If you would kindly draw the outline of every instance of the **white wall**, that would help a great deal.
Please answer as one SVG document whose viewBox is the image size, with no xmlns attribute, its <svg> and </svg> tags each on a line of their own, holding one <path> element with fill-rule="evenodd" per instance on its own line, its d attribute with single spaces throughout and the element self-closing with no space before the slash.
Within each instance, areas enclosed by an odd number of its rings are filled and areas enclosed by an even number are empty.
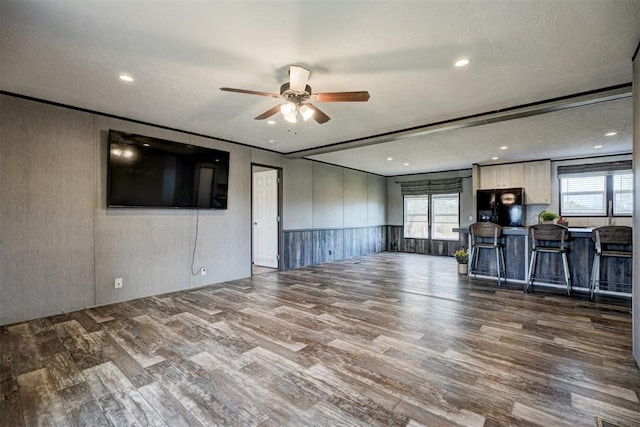
<svg viewBox="0 0 640 427">
<path fill-rule="evenodd" d="M 259 149 L 251 148 L 251 162 L 255 164 L 276 167 L 282 167 L 283 163 L 283 157 L 277 153 Z"/>
<path fill-rule="evenodd" d="M 94 164 L 99 151 L 94 136 L 94 118 L 91 114 L 35 103 L 0 95 L 0 325 L 95 304 L 94 277 L 95 220 L 94 213 L 98 199 L 95 189 L 98 173 Z"/>
<path fill-rule="evenodd" d="M 283 229 L 290 230 L 362 227 L 386 225 L 386 193 L 385 178 L 377 175 L 352 170 L 303 159 L 292 160 L 282 159 L 284 200 Z"/>
<path fill-rule="evenodd" d="M 327 228 L 344 228 L 344 177 L 343 168 L 315 162 L 312 166 L 313 170 L 312 190 L 313 215 L 312 220 L 312 228 L 316 229 Z"/>
<path fill-rule="evenodd" d="M 343 170 L 344 188 L 343 194 L 344 200 L 343 223 L 345 227 L 356 227 L 368 224 L 368 178 L 366 173 L 350 170 Z"/>
<path fill-rule="evenodd" d="M 386 208 L 387 204 L 387 193 L 386 178 L 384 177 L 369 174 L 367 178 L 367 226 L 378 226 L 387 224 L 387 212 Z"/>
<path fill-rule="evenodd" d="M 293 230 L 311 228 L 313 221 L 313 205 L 312 198 L 313 186 L 312 182 L 313 178 L 313 173 L 312 162 L 300 159 L 294 160 L 285 160 L 283 163 L 284 167 L 283 174 L 283 229 Z"/>
</svg>

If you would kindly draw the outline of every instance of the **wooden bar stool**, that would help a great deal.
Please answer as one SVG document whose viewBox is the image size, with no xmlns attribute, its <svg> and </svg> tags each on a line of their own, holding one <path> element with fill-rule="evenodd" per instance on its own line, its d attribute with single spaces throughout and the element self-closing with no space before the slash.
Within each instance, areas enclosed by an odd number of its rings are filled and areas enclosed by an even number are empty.
<svg viewBox="0 0 640 427">
<path fill-rule="evenodd" d="M 557 224 L 539 224 L 529 227 L 529 235 L 531 243 L 532 251 L 525 291 L 529 292 L 530 287 L 533 286 L 535 279 L 544 278 L 551 280 L 559 280 L 559 277 L 543 270 L 543 273 L 538 272 L 538 254 L 544 253 L 560 255 L 562 261 L 563 275 L 563 282 L 566 286 L 567 294 L 570 295 L 571 291 L 571 284 L 570 273 L 567 256 L 567 249 L 565 244 L 569 238 L 568 228 Z"/>
<path fill-rule="evenodd" d="M 590 286 L 590 293 L 592 299 L 596 290 L 600 290 L 600 283 L 611 283 L 613 282 L 601 280 L 601 261 L 603 257 L 622 258 L 633 258 L 633 252 L 613 247 L 610 245 L 621 245 L 625 246 L 632 245 L 633 240 L 632 227 L 624 226 L 605 226 L 592 229 L 592 239 L 595 244 L 595 254 L 593 262 Z M 631 284 L 616 282 L 618 284 L 622 284 L 631 287 Z M 628 292 L 631 293 L 631 288 Z"/>
<path fill-rule="evenodd" d="M 501 286 L 501 281 L 504 280 L 506 284 L 506 275 L 503 245 L 499 240 L 502 235 L 502 227 L 492 222 L 476 222 L 470 226 L 471 249 L 469 269 L 469 275 L 477 276 L 479 252 L 482 249 L 489 249 L 495 251 L 496 263 L 496 273 L 498 282 L 498 286 Z M 483 241 L 478 238 L 493 239 L 490 241 Z"/>
</svg>

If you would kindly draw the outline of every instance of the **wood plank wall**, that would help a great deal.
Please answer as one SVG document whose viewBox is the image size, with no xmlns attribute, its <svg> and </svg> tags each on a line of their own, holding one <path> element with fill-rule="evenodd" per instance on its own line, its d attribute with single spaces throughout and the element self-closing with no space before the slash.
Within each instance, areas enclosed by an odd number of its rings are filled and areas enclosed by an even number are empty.
<svg viewBox="0 0 640 427">
<path fill-rule="evenodd" d="M 403 226 L 388 225 L 386 228 L 387 241 L 386 239 L 386 251 L 393 252 L 402 252 L 437 255 L 452 256 L 457 249 L 468 247 L 467 246 L 466 234 L 460 233 L 459 240 L 453 241 L 422 239 L 408 239 L 403 237 Z"/>
<path fill-rule="evenodd" d="M 286 270 L 333 261 L 361 256 L 384 251 L 386 247 L 386 231 L 385 226 L 370 227 L 321 229 L 284 230 L 284 244 L 283 265 Z"/>
<path fill-rule="evenodd" d="M 526 259 L 524 255 L 526 248 L 526 240 L 525 236 L 519 235 L 505 235 L 500 239 L 504 246 L 504 255 L 505 259 L 506 275 L 508 279 L 526 280 Z M 496 275 L 496 261 L 494 249 L 481 249 L 478 253 L 478 274 L 483 274 Z M 481 242 L 491 242 L 493 238 L 477 238 Z M 466 240 L 469 234 L 462 233 Z"/>
<path fill-rule="evenodd" d="M 595 254 L 594 243 L 590 237 L 578 237 L 570 239 L 567 243 L 567 255 L 571 279 L 573 287 L 588 288 Z M 601 262 L 601 289 L 617 292 L 630 293 L 632 288 L 632 273 L 633 267 L 631 258 L 624 258 L 602 257 Z M 538 263 L 543 266 L 545 271 L 556 276 L 562 276 L 562 262 L 559 256 L 551 254 L 541 254 Z M 632 245 L 609 245 L 609 249 L 628 251 L 632 250 Z"/>
</svg>

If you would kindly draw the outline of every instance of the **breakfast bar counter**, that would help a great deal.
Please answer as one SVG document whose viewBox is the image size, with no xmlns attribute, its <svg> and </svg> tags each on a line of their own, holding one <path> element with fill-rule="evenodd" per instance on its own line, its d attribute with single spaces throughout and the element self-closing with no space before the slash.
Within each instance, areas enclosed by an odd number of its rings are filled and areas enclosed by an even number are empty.
<svg viewBox="0 0 640 427">
<path fill-rule="evenodd" d="M 572 291 L 589 292 L 590 277 L 595 250 L 594 243 L 591 238 L 592 228 L 569 228 L 569 239 L 566 243 L 569 268 L 572 284 Z M 531 251 L 527 227 L 503 227 L 502 243 L 504 247 L 504 251 L 507 281 L 525 283 L 528 271 Z M 609 282 L 609 286 L 601 286 L 599 293 L 626 296 L 631 296 L 629 285 L 622 285 L 631 283 L 632 259 L 603 259 L 602 266 L 602 279 Z M 478 278 L 492 278 L 497 280 L 495 267 L 496 261 L 492 251 L 483 250 L 479 252 L 478 267 L 481 272 L 491 272 L 486 275 L 478 274 Z M 559 257 L 548 254 L 539 254 L 539 265 L 544 265 L 554 276 L 562 277 L 562 265 Z M 558 283 L 542 283 L 537 280 L 533 286 L 549 286 L 563 289 L 565 285 Z M 460 227 L 453 230 L 467 236 L 470 230 L 466 227 Z M 621 249 L 631 250 L 630 246 Z"/>
</svg>

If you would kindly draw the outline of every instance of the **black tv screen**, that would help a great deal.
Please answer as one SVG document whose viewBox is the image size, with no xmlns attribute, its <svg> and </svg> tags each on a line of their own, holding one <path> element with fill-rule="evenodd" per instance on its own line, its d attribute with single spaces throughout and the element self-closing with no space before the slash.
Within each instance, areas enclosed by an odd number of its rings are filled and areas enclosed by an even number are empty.
<svg viewBox="0 0 640 427">
<path fill-rule="evenodd" d="M 185 144 L 113 130 L 109 130 L 107 185 L 107 207 L 184 208 L 227 209 L 229 164 L 229 152 Z"/>
</svg>

